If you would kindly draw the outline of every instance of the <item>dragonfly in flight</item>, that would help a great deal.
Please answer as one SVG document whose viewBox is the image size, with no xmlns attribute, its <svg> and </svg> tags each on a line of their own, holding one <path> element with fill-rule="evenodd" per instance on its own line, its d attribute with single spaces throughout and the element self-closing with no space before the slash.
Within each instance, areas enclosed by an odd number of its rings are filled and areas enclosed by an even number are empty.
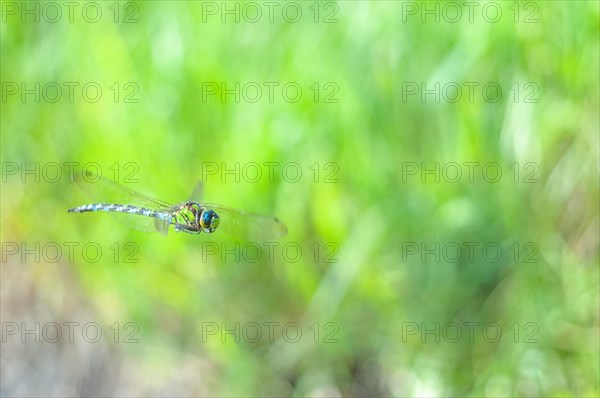
<svg viewBox="0 0 600 398">
<path fill-rule="evenodd" d="M 85 176 L 77 175 L 74 180 L 91 199 L 100 203 L 88 204 L 69 209 L 68 212 L 76 213 L 93 212 L 111 212 L 119 217 L 119 221 L 133 229 L 146 232 L 158 232 L 166 236 L 170 226 L 174 226 L 175 231 L 193 234 L 210 233 L 220 230 L 235 237 L 252 240 L 262 240 L 277 239 L 287 234 L 287 226 L 275 217 L 250 213 L 214 204 L 203 203 L 192 200 L 173 205 L 138 192 L 103 177 L 93 175 L 90 171 Z M 198 183 L 194 191 L 193 197 L 199 198 L 202 191 L 202 184 Z"/>
</svg>

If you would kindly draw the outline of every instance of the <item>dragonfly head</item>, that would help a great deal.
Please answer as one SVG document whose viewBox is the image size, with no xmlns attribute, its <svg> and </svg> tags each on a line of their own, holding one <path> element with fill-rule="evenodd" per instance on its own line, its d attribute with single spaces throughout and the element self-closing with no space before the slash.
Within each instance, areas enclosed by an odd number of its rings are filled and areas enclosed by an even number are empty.
<svg viewBox="0 0 600 398">
<path fill-rule="evenodd" d="M 201 227 L 204 232 L 211 233 L 215 231 L 219 225 L 220 222 L 219 217 L 215 211 L 211 210 L 204 210 L 201 215 L 199 222 Z"/>
</svg>

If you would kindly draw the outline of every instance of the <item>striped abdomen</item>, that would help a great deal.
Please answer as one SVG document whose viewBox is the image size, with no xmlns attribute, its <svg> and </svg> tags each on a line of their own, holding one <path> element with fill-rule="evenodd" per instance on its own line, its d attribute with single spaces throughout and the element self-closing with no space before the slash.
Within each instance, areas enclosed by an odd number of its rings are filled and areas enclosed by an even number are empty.
<svg viewBox="0 0 600 398">
<path fill-rule="evenodd" d="M 109 204 L 100 203 L 96 204 L 92 204 L 84 205 L 74 208 L 68 210 L 68 212 L 90 212 L 99 211 L 116 212 L 132 214 L 158 218 L 162 220 L 166 218 L 165 214 L 161 212 L 139 207 L 135 206 L 128 205 L 114 204 Z"/>
</svg>

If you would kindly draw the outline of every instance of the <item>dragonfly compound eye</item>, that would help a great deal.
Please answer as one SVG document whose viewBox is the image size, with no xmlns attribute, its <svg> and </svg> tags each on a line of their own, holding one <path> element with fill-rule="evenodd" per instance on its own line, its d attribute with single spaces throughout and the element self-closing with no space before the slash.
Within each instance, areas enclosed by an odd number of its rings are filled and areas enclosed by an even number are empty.
<svg viewBox="0 0 600 398">
<path fill-rule="evenodd" d="M 204 210 L 200 218 L 200 225 L 205 232 L 211 233 L 215 231 L 219 225 L 220 221 L 218 216 L 216 212 L 212 210 Z"/>
</svg>

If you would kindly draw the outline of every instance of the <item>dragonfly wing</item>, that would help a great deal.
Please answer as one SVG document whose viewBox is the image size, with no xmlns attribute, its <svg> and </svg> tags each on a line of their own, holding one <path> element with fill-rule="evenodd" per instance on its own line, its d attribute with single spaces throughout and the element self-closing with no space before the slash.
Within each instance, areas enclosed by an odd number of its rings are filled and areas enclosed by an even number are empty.
<svg viewBox="0 0 600 398">
<path fill-rule="evenodd" d="M 203 195 L 204 191 L 204 184 L 200 181 L 198 181 L 194 187 L 194 188 L 190 197 L 190 201 L 199 202 L 203 201 L 202 200 Z"/>
<path fill-rule="evenodd" d="M 168 233 L 168 231 L 170 224 L 160 219 L 156 218 L 154 220 L 154 225 L 155 231 L 159 232 L 161 234 L 166 236 Z"/>
<path fill-rule="evenodd" d="M 145 232 L 159 232 L 166 235 L 170 224 L 164 220 L 169 219 L 173 206 L 167 203 L 143 194 L 88 171 L 84 174 L 76 174 L 75 181 L 80 188 L 93 200 L 98 203 L 130 205 L 162 213 L 163 219 L 141 215 L 110 211 L 110 213 L 117 221 L 130 228 Z"/>
<path fill-rule="evenodd" d="M 75 181 L 84 192 L 93 200 L 99 203 L 127 204 L 153 210 L 167 210 L 173 206 L 166 202 L 154 198 L 148 195 L 143 194 L 105 178 L 87 171 L 84 175 L 78 173 L 75 177 Z"/>
<path fill-rule="evenodd" d="M 156 218 L 133 214 L 114 212 L 108 212 L 116 221 L 129 228 L 144 232 L 158 232 L 164 235 L 167 235 L 170 224 L 160 219 Z"/>
<path fill-rule="evenodd" d="M 202 204 L 202 207 L 215 211 L 219 217 L 220 221 L 218 229 L 226 233 L 235 237 L 250 241 L 266 241 L 279 239 L 287 234 L 287 226 L 275 217 L 245 212 L 213 204 Z"/>
</svg>

